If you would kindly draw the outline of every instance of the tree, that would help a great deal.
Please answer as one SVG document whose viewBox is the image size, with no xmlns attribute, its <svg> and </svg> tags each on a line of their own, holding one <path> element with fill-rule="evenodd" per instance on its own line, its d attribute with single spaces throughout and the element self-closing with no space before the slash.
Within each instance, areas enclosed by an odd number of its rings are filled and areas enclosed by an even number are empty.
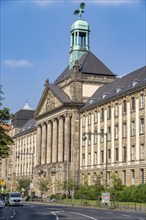
<svg viewBox="0 0 146 220">
<path fill-rule="evenodd" d="M 21 178 L 17 180 L 18 183 L 17 190 L 21 192 L 23 188 L 24 190 L 24 195 L 27 195 L 28 193 L 28 191 L 30 187 L 31 180 L 28 178 L 23 179 L 25 178 L 23 178 Z"/>
<path fill-rule="evenodd" d="M 41 193 L 41 198 L 47 191 L 48 193 L 48 191 L 50 188 L 51 184 L 48 179 L 41 178 L 39 182 L 38 181 L 38 186 Z"/>
<path fill-rule="evenodd" d="M 110 189 L 110 194 L 111 200 L 113 203 L 113 205 L 116 205 L 116 202 L 119 201 L 121 192 L 122 192 L 123 188 L 122 182 L 121 178 L 117 175 L 116 174 L 112 174 L 110 180 L 110 187 L 109 191 Z"/>
<path fill-rule="evenodd" d="M 8 123 L 13 116 L 14 115 L 10 114 L 10 110 L 9 109 L 5 107 L 6 108 L 1 109 L 2 103 L 2 99 L 3 101 L 2 95 L 3 93 L 1 88 L 3 87 L 0 84 L 0 157 L 4 158 L 8 157 L 10 153 L 10 149 L 9 145 L 12 145 L 14 143 L 12 139 L 7 133 L 7 127 Z"/>
<path fill-rule="evenodd" d="M 98 205 L 100 205 L 100 202 L 101 194 L 104 189 L 104 187 L 101 182 L 101 176 L 100 175 L 96 175 L 96 178 L 94 180 L 94 186 L 96 198 L 98 201 Z"/>
</svg>

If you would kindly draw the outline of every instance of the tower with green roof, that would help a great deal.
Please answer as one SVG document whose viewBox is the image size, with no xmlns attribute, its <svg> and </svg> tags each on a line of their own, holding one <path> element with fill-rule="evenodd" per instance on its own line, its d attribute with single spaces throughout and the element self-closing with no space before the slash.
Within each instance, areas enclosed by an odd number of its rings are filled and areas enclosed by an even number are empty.
<svg viewBox="0 0 146 220">
<path fill-rule="evenodd" d="M 90 31 L 88 23 L 83 19 L 82 18 L 82 14 L 84 11 L 85 3 L 81 3 L 80 5 L 80 9 L 78 9 L 73 13 L 79 15 L 79 19 L 75 21 L 71 27 L 70 35 L 71 39 L 70 44 L 70 48 L 69 69 L 71 69 L 74 65 L 75 61 L 80 59 L 85 53 L 89 51 L 90 47 L 89 46 L 89 33 Z"/>
</svg>

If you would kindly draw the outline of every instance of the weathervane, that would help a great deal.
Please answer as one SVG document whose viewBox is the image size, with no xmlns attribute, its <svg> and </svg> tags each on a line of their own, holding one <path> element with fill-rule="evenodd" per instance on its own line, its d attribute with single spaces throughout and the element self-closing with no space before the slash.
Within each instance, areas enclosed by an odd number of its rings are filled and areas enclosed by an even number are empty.
<svg viewBox="0 0 146 220">
<path fill-rule="evenodd" d="M 82 13 L 84 13 L 84 10 L 83 10 L 85 7 L 85 3 L 83 1 L 80 5 L 80 8 L 74 11 L 75 16 L 76 14 L 79 15 L 80 18 L 82 18 Z"/>
</svg>

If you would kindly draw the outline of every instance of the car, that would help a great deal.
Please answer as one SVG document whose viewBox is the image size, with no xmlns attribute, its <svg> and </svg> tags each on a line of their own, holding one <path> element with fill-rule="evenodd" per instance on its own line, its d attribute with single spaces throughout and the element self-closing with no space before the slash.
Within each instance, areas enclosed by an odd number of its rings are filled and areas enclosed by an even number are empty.
<svg viewBox="0 0 146 220">
<path fill-rule="evenodd" d="M 10 192 L 6 194 L 5 201 L 5 205 L 8 206 L 14 205 L 23 206 L 23 199 L 20 192 Z"/>
<path fill-rule="evenodd" d="M 3 208 L 5 204 L 4 200 L 0 198 L 0 208 Z"/>
</svg>

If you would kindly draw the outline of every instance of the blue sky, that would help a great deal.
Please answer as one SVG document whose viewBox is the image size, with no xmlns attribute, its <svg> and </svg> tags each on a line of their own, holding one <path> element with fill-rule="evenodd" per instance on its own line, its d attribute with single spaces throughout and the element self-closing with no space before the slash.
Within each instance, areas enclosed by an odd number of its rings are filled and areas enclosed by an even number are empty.
<svg viewBox="0 0 146 220">
<path fill-rule="evenodd" d="M 69 63 L 70 33 L 70 27 L 78 17 L 73 15 L 73 11 L 77 9 L 82 1 L 78 0 L 62 0 L 58 1 L 42 0 L 0 0 L 1 5 L 1 32 L 0 45 L 1 81 L 5 99 L 3 102 L 3 107 L 8 107 L 13 114 L 23 107 L 26 99 L 27 99 L 31 108 L 35 109 L 43 92 L 45 80 L 48 79 L 52 83 L 59 76 Z M 86 3 L 85 10 L 83 17 L 89 24 L 90 28 L 90 49 L 105 65 L 109 67 L 112 72 L 120 76 L 131 72 L 146 65 L 146 38 L 145 31 L 146 25 L 145 21 L 146 15 L 146 11 L 145 0 L 91 0 L 89 1 L 83 1 Z"/>
</svg>

